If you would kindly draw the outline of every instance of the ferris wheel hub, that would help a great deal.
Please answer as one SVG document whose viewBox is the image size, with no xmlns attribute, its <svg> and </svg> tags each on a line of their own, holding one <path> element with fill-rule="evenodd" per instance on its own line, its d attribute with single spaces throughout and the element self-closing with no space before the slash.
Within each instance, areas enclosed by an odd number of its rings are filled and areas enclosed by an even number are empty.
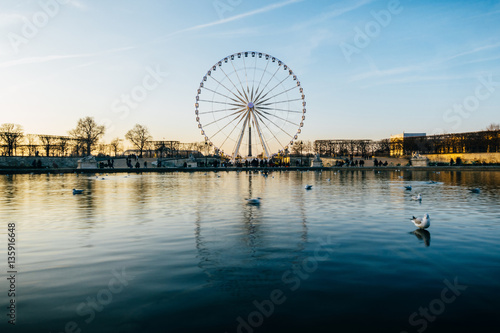
<svg viewBox="0 0 500 333">
<path fill-rule="evenodd" d="M 247 106 L 249 110 L 250 109 L 253 109 L 254 108 L 254 104 L 251 102 L 249 102 Z"/>
</svg>

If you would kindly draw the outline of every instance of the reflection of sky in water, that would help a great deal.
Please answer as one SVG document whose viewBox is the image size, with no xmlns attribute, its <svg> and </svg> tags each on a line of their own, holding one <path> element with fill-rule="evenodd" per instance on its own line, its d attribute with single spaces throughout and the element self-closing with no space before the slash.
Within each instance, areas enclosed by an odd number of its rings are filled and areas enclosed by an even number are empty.
<svg viewBox="0 0 500 333">
<path fill-rule="evenodd" d="M 82 175 L 28 175 L 0 176 L 0 210 L 3 226 L 0 237 L 6 237 L 6 223 L 16 221 L 18 231 L 19 307 L 18 330 L 63 331 L 66 322 L 75 321 L 83 331 L 155 331 L 167 325 L 173 331 L 236 331 L 238 315 L 245 318 L 255 308 L 252 301 L 268 299 L 270 291 L 277 288 L 285 292 L 287 300 L 265 323 L 261 331 L 306 331 L 313 326 L 336 327 L 341 331 L 365 331 L 416 330 L 408 324 L 408 316 L 440 295 L 444 279 L 452 280 L 456 277 L 469 287 L 427 330 L 436 332 L 445 327 L 474 328 L 470 314 L 487 323 L 499 305 L 500 245 L 499 172 L 446 172 L 342 171 L 338 172 L 276 172 L 266 179 L 258 174 L 219 172 L 220 179 L 214 173 L 126 174 L 92 176 Z M 77 306 L 106 286 L 113 276 L 110 270 L 123 268 L 136 277 L 88 324 L 75 311 Z M 292 292 L 283 274 L 299 269 L 303 261 L 312 258 L 319 245 L 333 250 L 331 257 L 318 261 L 318 268 L 302 280 L 298 290 Z M 410 217 L 431 214 L 432 226 L 426 231 L 415 230 Z M 261 206 L 247 205 L 244 198 L 262 197 Z M 422 203 L 409 200 L 416 193 L 422 193 Z M 72 188 L 85 189 L 84 195 L 72 195 Z M 481 194 L 469 193 L 468 188 L 479 187 Z M 314 184 L 312 191 L 304 191 L 304 184 Z M 405 191 L 404 185 L 412 185 L 413 191 Z M 6 257 L 3 246 L 0 255 Z"/>
</svg>

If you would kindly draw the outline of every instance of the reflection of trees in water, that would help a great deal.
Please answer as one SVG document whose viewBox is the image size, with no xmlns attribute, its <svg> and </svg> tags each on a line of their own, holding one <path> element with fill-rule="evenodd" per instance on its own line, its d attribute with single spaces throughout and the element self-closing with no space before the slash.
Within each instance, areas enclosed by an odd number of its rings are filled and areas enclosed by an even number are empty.
<svg viewBox="0 0 500 333">
<path fill-rule="evenodd" d="M 94 196 L 95 186 L 95 179 L 89 178 L 91 177 L 87 177 L 79 181 L 79 186 L 77 187 L 84 189 L 84 193 L 81 195 L 76 195 L 77 211 L 80 215 L 80 216 L 77 220 L 81 222 L 81 229 L 93 229 L 95 221 L 95 216 L 96 204 Z"/>
<path fill-rule="evenodd" d="M 264 223 L 269 217 L 264 215 L 263 207 L 248 205 L 242 202 L 239 219 L 234 223 L 222 224 L 212 220 L 205 223 L 203 219 L 205 215 L 201 210 L 203 196 L 198 196 L 198 203 L 195 215 L 195 236 L 196 248 L 198 252 L 199 266 L 207 276 L 208 281 L 215 289 L 229 293 L 233 296 L 254 295 L 261 290 L 280 283 L 283 273 L 297 263 L 304 259 L 303 251 L 307 240 L 307 222 L 303 203 L 300 203 L 300 232 L 289 231 L 285 237 L 292 235 L 296 240 L 283 244 L 282 234 L 275 233 L 270 223 Z M 253 177 L 262 177 L 255 175 L 249 174 L 247 194 L 249 198 L 256 196 L 252 190 Z M 288 221 L 292 228 L 296 221 Z M 279 241 L 279 248 L 277 243 L 273 244 L 274 239 Z"/>
<path fill-rule="evenodd" d="M 16 175 L 0 175 L 0 190 L 1 188 L 3 198 L 2 203 L 3 206 L 10 206 L 15 203 L 16 198 L 18 198 L 18 186 L 14 185 L 19 182 Z"/>
</svg>

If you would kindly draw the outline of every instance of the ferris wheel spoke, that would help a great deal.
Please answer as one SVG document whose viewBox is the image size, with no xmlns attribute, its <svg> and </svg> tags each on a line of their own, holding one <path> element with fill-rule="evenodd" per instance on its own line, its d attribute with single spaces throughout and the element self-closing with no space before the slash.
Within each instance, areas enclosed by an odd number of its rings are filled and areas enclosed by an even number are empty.
<svg viewBox="0 0 500 333">
<path fill-rule="evenodd" d="M 263 110 L 257 109 L 255 109 L 259 112 L 261 112 L 267 115 L 272 116 L 279 119 L 289 123 L 295 126 L 297 124 L 293 122 L 284 118 L 278 116 Z"/>
<path fill-rule="evenodd" d="M 259 106 L 258 109 L 261 110 L 271 110 L 282 111 L 292 113 L 296 113 L 303 114 L 303 111 L 301 111 L 286 109 L 275 108 L 271 107 Z"/>
<path fill-rule="evenodd" d="M 254 102 L 257 104 L 260 102 L 261 103 L 267 102 L 267 101 L 271 100 L 271 99 L 281 95 L 290 91 L 297 88 L 298 87 L 293 87 L 279 93 L 267 98 L 268 99 L 263 99 L 267 96 L 262 96 L 262 100 Z M 269 92 L 265 94 L 267 95 L 270 91 Z"/>
<path fill-rule="evenodd" d="M 248 78 L 247 74 L 247 70 L 246 66 L 245 57 L 242 57 L 243 61 L 243 63 L 245 74 L 246 87 L 247 93 L 249 93 Z"/>
<path fill-rule="evenodd" d="M 209 123 L 202 126 L 206 127 L 213 124 L 238 114 L 245 110 L 246 109 L 241 109 L 237 111 L 223 117 Z M 236 119 L 238 117 L 237 115 Z"/>
<path fill-rule="evenodd" d="M 257 95 L 258 90 L 262 82 L 264 76 L 267 71 L 267 70 L 269 63 L 269 59 L 267 59 L 266 65 L 262 73 L 261 77 L 257 86 L 256 95 Z"/>
<path fill-rule="evenodd" d="M 219 81 L 211 76 L 213 80 L 217 82 L 217 83 L 223 87 L 230 93 L 240 101 L 245 104 L 245 101 L 237 95 L 231 90 L 224 85 Z M 204 88 L 210 91 L 214 91 L 208 88 Z M 227 97 L 226 95 L 225 97 Z M 230 98 L 229 96 L 228 98 Z M 222 71 L 222 68 L 221 69 Z"/>
<path fill-rule="evenodd" d="M 207 90 L 214 93 L 215 94 L 217 94 L 223 97 L 225 97 L 237 103 L 241 102 L 243 103 L 245 102 L 238 99 L 235 99 L 233 98 L 216 91 L 208 88 L 204 88 Z"/>
<path fill-rule="evenodd" d="M 258 57 L 257 56 L 255 57 L 254 70 L 252 82 L 255 82 L 255 78 L 257 66 L 257 61 Z M 252 84 L 252 88 L 253 90 L 253 86 Z"/>
<path fill-rule="evenodd" d="M 239 107 L 243 107 L 246 105 L 238 104 L 230 103 L 218 101 L 213 101 L 200 99 L 199 101 L 210 103 L 213 103 L 227 105 Z"/>
<path fill-rule="evenodd" d="M 237 119 L 236 117 L 235 119 L 234 119 L 229 122 L 224 126 L 217 131 L 212 137 L 215 137 L 216 136 L 223 130 Z M 243 113 L 237 117 L 242 117 L 242 119 L 245 118 L 246 114 L 244 113 Z"/>
<path fill-rule="evenodd" d="M 267 129 L 268 129 L 269 133 L 271 133 L 274 138 L 283 149 L 284 147 L 282 143 L 281 145 L 281 143 L 274 133 L 269 127 L 266 122 L 262 121 L 262 119 L 260 115 L 259 114 L 255 114 L 257 115 L 257 119 L 258 117 Z"/>
<path fill-rule="evenodd" d="M 270 119 L 263 114 L 257 111 L 256 110 L 257 114 L 258 114 L 262 117 L 269 121 L 269 122 L 275 126 L 280 130 L 286 134 L 287 136 L 292 137 L 294 136 L 292 135 L 291 135 L 287 132 L 281 127 L 275 123 Z"/>
<path fill-rule="evenodd" d="M 222 147 L 229 138 L 234 131 L 234 130 L 238 128 L 238 126 L 245 117 L 244 116 L 239 118 L 241 119 L 236 124 L 231 131 L 226 137 L 220 146 Z"/>
<path fill-rule="evenodd" d="M 236 69 L 232 60 L 231 59 L 231 63 L 237 78 L 238 78 L 238 80 L 242 89 L 243 93 L 245 96 L 246 100 L 248 100 L 248 97 L 246 93 L 240 78 Z"/>
<path fill-rule="evenodd" d="M 199 115 L 204 114 L 217 113 L 225 111 L 232 111 L 242 108 L 240 107 L 236 107 L 232 108 L 220 109 L 217 110 L 201 112 L 198 113 Z"/>
<path fill-rule="evenodd" d="M 290 102 L 303 100 L 300 98 L 298 99 L 286 100 L 275 102 L 265 103 L 261 104 L 257 104 L 257 106 L 263 105 L 266 106 L 276 104 L 285 103 Z"/>
<path fill-rule="evenodd" d="M 250 101 L 253 101 L 254 93 L 254 87 L 252 84 L 252 89 L 250 97 Z"/>
<path fill-rule="evenodd" d="M 281 81 L 277 84 L 271 89 L 265 93 L 262 97 L 259 98 L 262 99 L 263 99 L 277 87 L 283 83 L 288 77 L 289 79 L 289 76 L 286 77 Z M 295 88 L 297 87 L 293 87 L 288 90 L 290 90 Z M 270 98 L 266 99 L 269 100 L 269 99 Z M 258 100 L 255 101 L 258 102 Z"/>
<path fill-rule="evenodd" d="M 239 94 L 242 99 L 241 99 L 243 103 L 245 103 L 244 101 L 245 97 L 244 95 L 235 84 L 227 74 L 221 67 L 220 69 L 224 74 L 229 81 L 230 81 L 232 85 L 236 90 Z M 235 93 L 233 92 L 232 92 L 233 94 Z M 233 67 L 234 69 L 234 64 Z"/>
<path fill-rule="evenodd" d="M 261 94 L 263 93 L 261 92 L 264 92 L 268 85 L 275 76 L 279 70 L 280 68 L 279 66 L 274 73 L 263 88 L 262 89 L 260 93 L 256 98 L 257 101 L 259 99 Z"/>
</svg>

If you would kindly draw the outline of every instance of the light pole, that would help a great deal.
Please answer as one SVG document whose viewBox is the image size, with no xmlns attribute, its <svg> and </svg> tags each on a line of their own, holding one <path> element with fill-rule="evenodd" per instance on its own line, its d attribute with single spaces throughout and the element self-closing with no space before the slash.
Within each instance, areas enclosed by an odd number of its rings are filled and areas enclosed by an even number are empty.
<svg viewBox="0 0 500 333">
<path fill-rule="evenodd" d="M 302 161 L 303 157 L 302 153 L 303 147 L 303 141 L 300 141 L 300 156 L 301 154 L 300 161 L 302 167 L 303 165 L 303 159 Z"/>
<path fill-rule="evenodd" d="M 208 142 L 205 141 L 206 154 L 205 157 L 205 167 L 208 167 L 207 156 L 208 158 Z"/>
</svg>

